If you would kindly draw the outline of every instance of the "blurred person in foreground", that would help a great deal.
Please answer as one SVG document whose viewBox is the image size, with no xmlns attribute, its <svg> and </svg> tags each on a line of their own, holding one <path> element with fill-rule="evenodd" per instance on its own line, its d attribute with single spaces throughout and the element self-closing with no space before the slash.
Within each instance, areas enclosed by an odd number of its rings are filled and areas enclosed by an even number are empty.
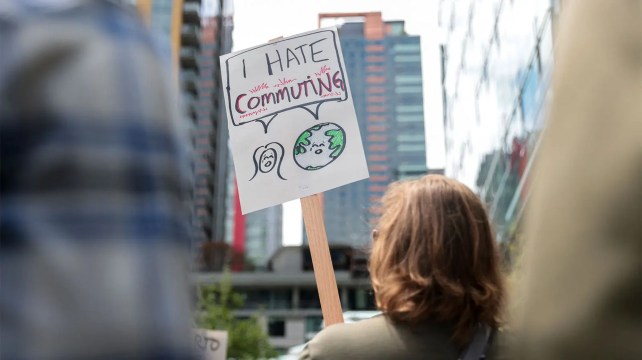
<svg viewBox="0 0 642 360">
<path fill-rule="evenodd" d="M 440 175 L 428 175 L 419 179 L 391 184 L 383 198 L 383 213 L 374 232 L 369 268 L 377 305 L 384 315 L 351 324 L 337 324 L 324 329 L 308 343 L 301 355 L 300 359 L 457 359 L 479 329 L 495 329 L 501 325 L 499 317 L 504 299 L 504 286 L 500 267 L 498 250 L 485 209 L 478 197 L 466 185 Z"/>
<path fill-rule="evenodd" d="M 538 159 L 527 216 L 523 271 L 514 299 L 518 299 L 513 311 L 514 337 L 511 354 L 513 359 L 642 359 L 642 0 L 615 1 L 582 0 L 563 1 L 556 47 L 556 63 L 553 76 L 551 108 Z"/>
<path fill-rule="evenodd" d="M 0 359 L 190 359 L 190 310 L 187 284 L 189 243 L 185 197 L 187 168 L 185 142 L 176 124 L 180 118 L 169 63 L 161 58 L 151 36 L 134 11 L 114 0 L 61 1 L 1 0 L 0 5 L 0 141 L 1 150 L 0 225 Z"/>
</svg>

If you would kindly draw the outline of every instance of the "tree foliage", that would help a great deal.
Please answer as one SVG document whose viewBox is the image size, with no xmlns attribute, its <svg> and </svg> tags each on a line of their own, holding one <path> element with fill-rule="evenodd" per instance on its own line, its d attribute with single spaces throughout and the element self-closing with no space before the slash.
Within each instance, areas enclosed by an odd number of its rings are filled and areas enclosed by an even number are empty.
<svg viewBox="0 0 642 360">
<path fill-rule="evenodd" d="M 264 359 L 276 357 L 277 353 L 269 343 L 267 334 L 263 330 L 256 317 L 245 319 L 239 319 L 234 316 L 234 311 L 242 308 L 244 301 L 244 296 L 233 291 L 229 275 L 226 274 L 219 284 L 203 286 L 198 291 L 199 296 L 196 315 L 196 324 L 202 328 L 216 330 L 224 330 L 228 332 L 228 340 L 227 357 L 237 359 Z"/>
</svg>

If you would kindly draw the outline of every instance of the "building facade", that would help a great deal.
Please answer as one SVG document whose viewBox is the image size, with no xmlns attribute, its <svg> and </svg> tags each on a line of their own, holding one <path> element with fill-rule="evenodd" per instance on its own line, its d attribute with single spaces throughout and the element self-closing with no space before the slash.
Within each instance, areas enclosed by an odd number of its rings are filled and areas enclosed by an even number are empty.
<svg viewBox="0 0 642 360">
<path fill-rule="evenodd" d="M 221 241 L 225 238 L 225 223 L 228 164 L 227 123 L 224 108 L 218 105 L 223 103 L 219 66 L 219 56 L 232 50 L 232 0 L 137 0 L 137 6 L 143 17 L 159 39 L 159 43 L 167 49 L 183 93 L 183 106 L 185 110 L 185 124 L 189 130 L 193 148 L 192 226 L 193 232 L 195 261 L 199 261 L 201 245 L 206 242 Z"/>
<path fill-rule="evenodd" d="M 260 270 L 265 269 L 271 256 L 275 254 L 282 244 L 282 224 L 283 220 L 282 211 L 282 206 L 278 205 L 261 210 L 245 215 L 245 259 L 247 263 L 246 269 Z"/>
<path fill-rule="evenodd" d="M 242 295 L 245 301 L 242 309 L 235 312 L 235 316 L 242 318 L 256 316 L 268 334 L 271 345 L 281 352 L 291 347 L 303 344 L 322 328 L 323 318 L 309 248 L 305 247 L 281 247 L 268 261 L 268 271 L 258 272 L 235 272 L 228 274 L 221 272 L 204 272 L 192 274 L 192 283 L 197 286 L 212 284 L 220 284 L 228 275 L 234 291 Z M 370 282 L 362 260 L 366 255 L 347 246 L 330 246 L 330 255 L 332 260 L 342 308 L 346 316 L 346 323 L 352 320 L 347 316 L 356 311 L 372 315 L 376 308 Z"/>
<path fill-rule="evenodd" d="M 368 245 L 372 225 L 381 212 L 380 200 L 388 185 L 397 180 L 426 174 L 426 151 L 423 100 L 423 88 L 420 43 L 420 37 L 406 34 L 403 21 L 383 21 L 381 12 L 363 13 L 319 14 L 320 27 L 326 20 L 348 20 L 338 27 L 339 35 L 348 78 L 370 173 L 369 179 L 350 184 L 324 193 L 324 213 L 329 243 L 362 246 Z"/>
<path fill-rule="evenodd" d="M 456 178 L 475 189 L 488 206 L 489 213 L 495 224 L 499 242 L 509 250 L 518 233 L 518 226 L 528 195 L 528 181 L 533 157 L 537 152 L 540 136 L 544 128 L 544 112 L 552 63 L 554 27 L 558 11 L 556 0 L 514 1 L 490 0 L 481 1 L 460 0 L 440 0 L 439 21 L 445 37 L 442 47 L 444 119 L 446 150 L 446 175 Z"/>
</svg>

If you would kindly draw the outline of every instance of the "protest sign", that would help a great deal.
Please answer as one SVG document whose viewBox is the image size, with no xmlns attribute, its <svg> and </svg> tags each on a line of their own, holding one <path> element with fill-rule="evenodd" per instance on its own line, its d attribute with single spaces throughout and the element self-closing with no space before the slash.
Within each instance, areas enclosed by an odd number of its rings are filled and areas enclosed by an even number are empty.
<svg viewBox="0 0 642 360">
<path fill-rule="evenodd" d="M 194 346 L 196 347 L 196 351 L 202 359 L 209 360 L 226 360 L 228 333 L 225 331 L 218 331 L 203 329 L 195 329 L 193 334 L 194 338 Z"/>
<path fill-rule="evenodd" d="M 231 146 L 243 214 L 315 194 L 369 177 L 367 165 L 336 28 L 325 28 L 289 37 L 279 39 L 263 45 L 221 56 L 221 67 Z"/>
<path fill-rule="evenodd" d="M 327 325 L 344 322 L 323 221 L 322 192 L 368 177 L 368 170 L 338 36 L 337 28 L 332 27 L 309 32 L 286 38 L 275 39 L 266 44 L 222 56 L 221 66 L 231 146 L 242 212 L 244 214 L 295 199 L 300 198 L 324 321 Z"/>
</svg>

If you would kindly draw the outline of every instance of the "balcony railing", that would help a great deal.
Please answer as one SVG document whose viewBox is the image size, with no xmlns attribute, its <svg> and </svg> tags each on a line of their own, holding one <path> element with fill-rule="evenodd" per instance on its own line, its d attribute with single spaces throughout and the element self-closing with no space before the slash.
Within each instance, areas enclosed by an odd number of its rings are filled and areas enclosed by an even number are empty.
<svg viewBox="0 0 642 360">
<path fill-rule="evenodd" d="M 195 70 L 198 68 L 197 57 L 199 54 L 199 49 L 195 47 L 182 47 L 180 50 L 180 54 L 181 66 L 184 68 Z"/>
<path fill-rule="evenodd" d="M 185 90 L 186 90 L 195 95 L 197 94 L 197 87 L 198 75 L 196 71 L 191 70 L 188 70 L 181 72 L 181 78 L 184 85 Z"/>
<path fill-rule="evenodd" d="M 200 24 L 200 14 L 201 6 L 199 2 L 186 2 L 183 7 L 183 23 L 187 23 Z"/>
<path fill-rule="evenodd" d="M 201 29 L 199 25 L 183 24 L 181 29 L 182 41 L 184 44 L 197 46 L 200 42 L 201 33 L 200 35 Z"/>
</svg>

